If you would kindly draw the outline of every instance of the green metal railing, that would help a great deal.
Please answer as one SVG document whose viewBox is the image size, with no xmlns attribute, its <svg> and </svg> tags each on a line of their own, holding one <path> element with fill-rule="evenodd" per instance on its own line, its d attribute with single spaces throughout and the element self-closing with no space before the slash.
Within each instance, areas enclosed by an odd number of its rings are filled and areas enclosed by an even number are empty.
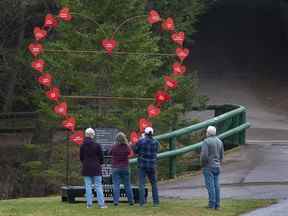
<svg viewBox="0 0 288 216">
<path fill-rule="evenodd" d="M 217 127 L 218 135 L 220 139 L 224 140 L 224 144 L 227 143 L 235 145 L 245 144 L 246 135 L 245 130 L 250 127 L 250 123 L 246 122 L 246 108 L 242 106 L 236 105 L 224 105 L 220 106 L 209 106 L 207 110 L 214 110 L 215 117 L 197 124 L 192 125 L 188 127 L 180 129 L 167 133 L 156 136 L 155 137 L 158 141 L 165 140 L 169 140 L 169 151 L 162 152 L 157 155 L 158 159 L 164 159 L 169 158 L 169 177 L 173 179 L 176 175 L 176 157 L 183 154 L 200 149 L 202 142 L 195 143 L 181 148 L 176 149 L 177 138 L 184 135 L 191 134 L 197 131 L 201 130 L 205 130 L 208 126 L 213 125 Z M 138 162 L 136 158 L 130 160 L 131 164 Z"/>
</svg>

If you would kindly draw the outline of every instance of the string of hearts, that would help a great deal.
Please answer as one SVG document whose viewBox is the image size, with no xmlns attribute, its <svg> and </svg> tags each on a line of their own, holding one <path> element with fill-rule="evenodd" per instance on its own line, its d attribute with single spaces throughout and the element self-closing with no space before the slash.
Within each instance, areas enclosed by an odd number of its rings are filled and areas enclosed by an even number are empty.
<svg viewBox="0 0 288 216">
<path fill-rule="evenodd" d="M 41 27 L 35 27 L 33 32 L 35 40 L 28 45 L 28 49 L 34 59 L 31 64 L 32 68 L 40 74 L 37 79 L 39 84 L 44 87 L 46 91 L 45 94 L 48 99 L 56 103 L 53 110 L 57 115 L 63 118 L 62 123 L 62 127 L 72 132 L 69 138 L 70 141 L 79 145 L 83 143 L 84 139 L 84 132 L 81 130 L 76 130 L 77 123 L 74 116 L 69 115 L 68 110 L 68 106 L 66 101 L 61 100 L 61 93 L 59 87 L 53 84 L 53 75 L 45 70 L 47 63 L 39 57 L 44 53 L 44 47 L 41 43 L 48 35 L 50 30 L 57 28 L 60 22 L 70 22 L 73 18 L 68 7 L 63 7 L 57 16 L 50 14 L 45 15 L 44 25 Z M 178 85 L 176 78 L 178 76 L 183 76 L 186 72 L 186 66 L 182 63 L 189 56 L 189 49 L 183 47 L 185 39 L 185 32 L 176 32 L 173 18 L 169 17 L 167 19 L 163 19 L 157 11 L 152 10 L 148 12 L 147 22 L 152 25 L 160 24 L 162 29 L 170 33 L 171 35 L 171 39 L 177 46 L 175 52 L 177 59 L 172 66 L 172 75 L 164 75 L 164 84 L 163 89 L 158 90 L 154 95 L 155 99 L 154 103 L 149 104 L 147 108 L 147 116 L 139 119 L 138 124 L 139 129 L 131 132 L 130 136 L 130 140 L 132 144 L 136 143 L 146 127 L 152 126 L 151 119 L 159 115 L 161 111 L 161 107 L 166 103 L 170 101 L 171 97 L 169 91 L 176 89 Z M 114 50 L 117 46 L 117 42 L 114 38 L 114 33 L 111 38 L 106 38 L 101 41 L 101 44 L 107 54 L 112 55 Z"/>
</svg>

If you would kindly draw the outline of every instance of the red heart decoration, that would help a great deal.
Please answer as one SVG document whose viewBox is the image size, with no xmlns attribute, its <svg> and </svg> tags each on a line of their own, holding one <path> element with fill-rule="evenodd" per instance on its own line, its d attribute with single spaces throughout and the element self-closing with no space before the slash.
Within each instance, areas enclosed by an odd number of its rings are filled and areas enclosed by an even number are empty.
<svg viewBox="0 0 288 216">
<path fill-rule="evenodd" d="M 70 9 L 66 7 L 65 7 L 61 9 L 58 16 L 64 21 L 71 21 L 72 17 L 70 13 Z"/>
<path fill-rule="evenodd" d="M 182 62 L 183 61 L 187 58 L 187 57 L 189 54 L 189 49 L 185 48 L 177 48 L 176 50 L 176 54 Z"/>
<path fill-rule="evenodd" d="M 177 88 L 177 81 L 168 76 L 164 76 L 165 84 L 166 87 L 170 89 L 174 89 Z"/>
<path fill-rule="evenodd" d="M 160 113 L 160 108 L 157 107 L 152 104 L 150 104 L 147 109 L 148 116 L 150 117 L 154 117 L 159 115 Z"/>
<path fill-rule="evenodd" d="M 48 73 L 46 73 L 44 74 L 38 78 L 38 82 L 42 85 L 49 87 L 51 86 L 52 82 L 52 76 Z"/>
<path fill-rule="evenodd" d="M 37 57 L 39 54 L 43 53 L 43 48 L 42 44 L 36 43 L 32 43 L 30 44 L 29 44 L 28 48 L 31 54 L 35 57 Z"/>
<path fill-rule="evenodd" d="M 139 136 L 137 132 L 133 131 L 132 131 L 130 135 L 130 140 L 132 144 L 136 144 L 138 142 L 139 138 Z"/>
<path fill-rule="evenodd" d="M 171 38 L 175 43 L 181 45 L 179 46 L 183 46 L 183 45 L 185 38 L 185 34 L 184 32 L 180 32 L 176 33 L 176 32 L 172 34 L 171 37 Z"/>
<path fill-rule="evenodd" d="M 69 117 L 69 118 L 63 121 L 62 123 L 63 127 L 68 129 L 72 131 L 74 131 L 76 126 L 76 119 L 73 117 Z"/>
<path fill-rule="evenodd" d="M 158 12 L 154 10 L 151 10 L 149 13 L 147 20 L 149 24 L 154 24 L 161 21 L 161 18 Z"/>
<path fill-rule="evenodd" d="M 44 25 L 44 27 L 51 28 L 56 27 L 58 26 L 58 22 L 54 17 L 52 14 L 47 14 L 45 18 Z"/>
<path fill-rule="evenodd" d="M 37 41 L 45 39 L 47 35 L 47 31 L 44 30 L 39 27 L 35 27 L 33 33 L 34 31 L 34 36 Z"/>
<path fill-rule="evenodd" d="M 129 149 L 129 153 L 128 158 L 131 158 L 135 156 L 135 155 L 132 149 L 130 147 Z"/>
<path fill-rule="evenodd" d="M 116 40 L 112 39 L 105 39 L 103 40 L 102 41 L 102 45 L 107 52 L 108 54 L 112 54 L 113 49 L 117 46 L 117 44 Z"/>
<path fill-rule="evenodd" d="M 147 127 L 152 127 L 152 123 L 146 119 L 145 118 L 141 118 L 139 121 L 139 126 L 140 132 L 144 132 L 144 129 Z"/>
<path fill-rule="evenodd" d="M 32 68 L 33 68 L 37 71 L 39 72 L 43 72 L 44 71 L 45 61 L 41 59 L 40 59 L 33 61 L 31 64 Z"/>
<path fill-rule="evenodd" d="M 58 101 L 60 97 L 60 92 L 59 88 L 55 87 L 52 88 L 52 89 L 47 92 L 46 91 L 46 95 L 50 100 L 54 101 Z"/>
<path fill-rule="evenodd" d="M 174 63 L 172 67 L 173 67 L 173 74 L 177 76 L 177 75 L 181 75 L 185 74 L 186 70 L 186 66 L 181 64 L 182 63 L 177 62 L 175 63 Z"/>
<path fill-rule="evenodd" d="M 156 92 L 155 97 L 156 100 L 158 105 L 160 105 L 170 100 L 171 98 L 171 97 L 167 92 L 159 90 L 159 91 Z"/>
<path fill-rule="evenodd" d="M 174 31 L 175 29 L 174 21 L 173 18 L 170 17 L 168 18 L 162 22 L 162 28 L 165 30 L 170 31 Z"/>
<path fill-rule="evenodd" d="M 82 131 L 77 131 L 73 133 L 69 138 L 70 141 L 75 143 L 79 145 L 81 145 L 83 143 L 84 139 L 84 132 Z"/>
<path fill-rule="evenodd" d="M 59 104 L 54 107 L 54 112 L 59 115 L 62 116 L 66 116 L 67 114 L 67 103 L 65 102 L 63 102 Z"/>
</svg>

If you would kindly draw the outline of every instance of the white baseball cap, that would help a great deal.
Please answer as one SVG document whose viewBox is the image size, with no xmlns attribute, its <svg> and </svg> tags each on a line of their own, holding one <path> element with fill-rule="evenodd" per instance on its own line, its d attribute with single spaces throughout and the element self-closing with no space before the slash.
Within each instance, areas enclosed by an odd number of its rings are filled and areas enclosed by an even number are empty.
<svg viewBox="0 0 288 216">
<path fill-rule="evenodd" d="M 151 134 L 151 136 L 154 132 L 153 128 L 151 127 L 147 127 L 144 129 L 144 133 L 147 134 Z"/>
</svg>

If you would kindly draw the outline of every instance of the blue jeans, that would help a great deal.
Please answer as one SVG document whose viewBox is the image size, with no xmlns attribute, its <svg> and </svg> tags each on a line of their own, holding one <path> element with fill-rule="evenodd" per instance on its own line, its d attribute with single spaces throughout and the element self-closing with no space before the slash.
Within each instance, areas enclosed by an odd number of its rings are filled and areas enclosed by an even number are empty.
<svg viewBox="0 0 288 216">
<path fill-rule="evenodd" d="M 154 205 L 158 205 L 159 203 L 159 197 L 158 193 L 157 180 L 156 173 L 155 169 L 151 168 L 139 168 L 139 202 L 140 206 L 144 205 L 145 201 L 145 190 L 146 174 L 152 186 L 152 193 L 153 203 Z"/>
<path fill-rule="evenodd" d="M 130 176 L 128 168 L 113 168 L 112 171 L 113 190 L 113 198 L 114 204 L 118 204 L 119 203 L 120 193 L 120 182 L 122 178 L 124 185 L 127 198 L 129 203 L 132 204 L 133 204 L 133 195 L 131 187 Z"/>
<path fill-rule="evenodd" d="M 98 204 L 101 207 L 105 205 L 103 190 L 102 181 L 102 176 L 84 176 L 85 188 L 86 192 L 86 196 L 87 206 L 91 207 L 93 202 L 92 184 L 93 186 L 93 183 L 96 191 Z"/>
<path fill-rule="evenodd" d="M 205 181 L 205 184 L 208 192 L 209 200 L 208 206 L 209 208 L 213 208 L 215 209 L 220 207 L 220 189 L 219 180 L 220 168 L 216 167 L 214 168 L 203 168 L 203 173 Z"/>
</svg>

